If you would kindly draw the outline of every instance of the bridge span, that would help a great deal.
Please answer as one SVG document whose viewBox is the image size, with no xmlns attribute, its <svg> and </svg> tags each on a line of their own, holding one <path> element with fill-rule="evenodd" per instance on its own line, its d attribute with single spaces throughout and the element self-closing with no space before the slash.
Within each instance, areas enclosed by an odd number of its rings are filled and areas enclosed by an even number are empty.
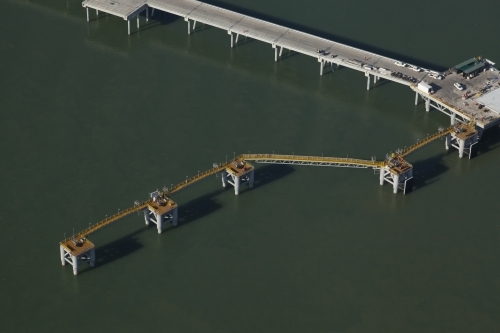
<svg viewBox="0 0 500 333">
<path fill-rule="evenodd" d="M 134 213 L 143 211 L 145 225 L 156 224 L 158 233 L 162 234 L 163 226 L 169 223 L 176 227 L 178 222 L 178 204 L 172 200 L 172 196 L 189 187 L 213 175 L 220 174 L 223 188 L 231 184 L 234 188 L 235 194 L 238 195 L 241 187 L 246 184 L 252 189 L 254 185 L 254 167 L 248 162 L 279 164 L 352 168 L 361 169 L 372 169 L 379 174 L 380 186 L 386 182 L 392 184 L 394 193 L 401 189 L 404 194 L 411 193 L 413 186 L 413 166 L 405 160 L 406 156 L 441 138 L 446 137 L 445 144 L 446 149 L 453 147 L 457 149 L 461 158 L 466 153 L 471 159 L 475 154 L 475 149 L 478 137 L 474 122 L 464 125 L 460 123 L 445 129 L 440 128 L 438 132 L 416 143 L 405 149 L 399 149 L 392 153 L 387 155 L 385 160 L 377 160 L 373 156 L 370 160 L 349 158 L 291 155 L 267 154 L 244 154 L 234 157 L 231 161 L 219 164 L 214 163 L 211 169 L 200 173 L 176 185 L 152 192 L 146 201 L 135 201 L 133 206 L 117 213 L 87 228 L 60 242 L 60 256 L 63 267 L 68 263 L 73 266 L 74 275 L 78 274 L 79 265 L 83 262 L 88 262 L 92 268 L 95 264 L 95 245 L 86 238 L 96 232 L 113 224 Z"/>
<path fill-rule="evenodd" d="M 409 87 L 416 93 L 415 104 L 417 104 L 419 96 L 424 99 L 426 111 L 430 111 L 431 107 L 449 116 L 452 125 L 457 121 L 466 123 L 473 119 L 480 130 L 500 124 L 500 105 L 494 102 L 486 108 L 479 98 L 485 94 L 492 94 L 496 96 L 487 100 L 496 100 L 499 93 L 500 83 L 498 79 L 500 73 L 489 60 L 477 60 L 484 65 L 483 73 L 475 72 L 473 77 L 467 76 L 467 90 L 463 92 L 454 86 L 464 79 L 463 74 L 450 71 L 441 73 L 409 64 L 402 61 L 313 35 L 219 7 L 195 0 L 84 0 L 82 5 L 87 11 L 87 21 L 90 21 L 89 9 L 95 9 L 98 15 L 100 11 L 123 18 L 128 24 L 128 34 L 131 34 L 131 19 L 137 19 L 137 30 L 140 26 L 140 17 L 143 12 L 147 22 L 156 10 L 182 17 L 187 23 L 187 33 L 190 34 L 196 31 L 196 24 L 206 24 L 226 31 L 230 38 L 230 48 L 237 46 L 239 38 L 250 38 L 270 44 L 274 50 L 274 60 L 278 61 L 285 49 L 315 58 L 319 64 L 319 72 L 322 76 L 326 65 L 332 71 L 341 66 L 363 73 L 367 79 L 367 89 L 369 91 L 372 77 L 374 85 L 381 79 L 389 80 Z M 419 89 L 419 81 L 428 84 L 432 87 L 431 91 Z"/>
</svg>

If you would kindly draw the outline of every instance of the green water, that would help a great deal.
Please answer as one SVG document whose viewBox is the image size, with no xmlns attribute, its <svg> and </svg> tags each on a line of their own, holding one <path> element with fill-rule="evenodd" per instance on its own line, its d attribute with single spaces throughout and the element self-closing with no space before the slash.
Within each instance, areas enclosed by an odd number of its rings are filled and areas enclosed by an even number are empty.
<svg viewBox="0 0 500 333">
<path fill-rule="evenodd" d="M 60 265 L 58 242 L 65 236 L 146 198 L 150 191 L 178 182 L 238 153 L 270 153 L 383 158 L 387 152 L 404 147 L 450 123 L 448 117 L 436 111 L 426 113 L 422 104 L 415 106 L 411 89 L 383 81 L 367 92 L 364 75 L 344 68 L 320 77 L 316 59 L 285 52 L 283 61 L 275 62 L 271 46 L 251 39 L 231 50 L 228 33 L 209 26 L 188 36 L 185 21 L 159 12 L 148 25 L 142 17 L 141 30 L 128 37 L 124 20 L 103 15 L 87 24 L 84 10 L 78 0 L 1 1 L 0 57 L 0 189 L 0 249 L 4 259 L 0 271 L 0 332 L 498 332 L 500 328 L 500 223 L 498 217 L 500 149 L 500 131 L 486 132 L 475 160 L 459 159 L 456 151 L 446 152 L 441 140 L 408 158 L 415 168 L 415 191 L 409 195 L 393 195 L 391 185 L 380 186 L 372 170 L 257 165 L 255 188 L 235 196 L 231 189 L 223 190 L 215 176 L 173 198 L 180 204 L 180 225 L 158 235 L 154 227 L 146 228 L 141 216 L 132 216 L 90 237 L 97 247 L 97 267 L 83 269 L 75 278 L 70 267 Z M 446 68 L 478 54 L 500 62 L 497 27 L 498 2 L 470 17 L 470 9 L 453 1 L 423 1 L 404 4 L 396 0 L 336 2 L 312 1 L 227 0 L 217 4 L 345 42 L 436 69 Z"/>
</svg>

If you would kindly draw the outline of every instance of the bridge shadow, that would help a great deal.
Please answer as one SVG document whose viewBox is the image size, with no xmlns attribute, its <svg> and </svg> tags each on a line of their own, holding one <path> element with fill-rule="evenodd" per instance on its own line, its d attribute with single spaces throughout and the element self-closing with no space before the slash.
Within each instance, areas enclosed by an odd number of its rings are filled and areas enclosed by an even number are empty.
<svg viewBox="0 0 500 333">
<path fill-rule="evenodd" d="M 219 195 L 226 191 L 233 191 L 233 186 L 229 185 L 225 188 L 221 188 L 185 203 L 179 203 L 179 226 L 185 225 L 208 215 L 223 207 L 216 199 L 218 195 Z M 240 195 L 241 195 L 248 191 L 252 191 L 282 178 L 295 171 L 294 168 L 288 165 L 276 165 L 272 164 L 257 168 L 256 168 L 255 173 L 254 188 L 250 189 L 245 185 L 240 188 Z M 167 227 L 165 231 L 177 228 L 175 227 Z"/>
<path fill-rule="evenodd" d="M 216 190 L 197 198 L 187 202 L 188 203 L 179 204 L 179 225 L 181 226 L 192 222 L 208 215 L 223 207 L 216 200 L 217 196 L 226 190 L 222 188 L 217 190 Z M 165 231 L 176 228 L 177 227 L 168 227 Z"/>
<path fill-rule="evenodd" d="M 436 156 L 431 157 L 424 160 L 419 161 L 413 164 L 414 181 L 413 188 L 414 191 L 425 187 L 434 183 L 439 180 L 439 176 L 450 169 L 443 163 L 442 159 L 448 153 L 441 153 Z"/>
<path fill-rule="evenodd" d="M 391 51 L 368 44 L 334 34 L 317 29 L 312 28 L 290 21 L 267 14 L 256 11 L 240 6 L 217 0 L 205 0 L 206 3 L 217 6 L 259 19 L 263 20 L 314 35 L 354 47 L 362 49 L 369 52 L 375 53 L 416 65 L 427 68 L 431 68 L 439 71 L 443 71 L 449 69 L 440 65 L 420 60 L 406 55 Z"/>
<path fill-rule="evenodd" d="M 496 126 L 494 127 L 489 129 L 485 131 L 484 132 L 481 138 L 478 143 L 478 150 L 481 154 L 484 153 L 488 152 L 499 147 L 500 145 L 500 127 Z"/>
<path fill-rule="evenodd" d="M 226 191 L 234 191 L 230 185 L 226 188 L 220 188 L 202 196 L 187 202 L 179 204 L 179 223 L 177 227 L 169 226 L 164 227 L 163 233 L 174 229 L 195 221 L 210 214 L 223 207 L 221 204 L 216 201 L 217 196 Z M 155 225 L 148 227 L 144 227 L 107 244 L 96 247 L 96 266 L 102 266 L 124 257 L 144 247 L 138 240 L 138 235 L 147 230 L 156 230 Z M 288 165 L 266 165 L 255 170 L 255 178 L 254 189 L 264 186 L 284 177 L 296 170 Z M 87 265 L 82 265 L 78 273 L 82 274 L 92 269 Z M 249 187 L 244 187 L 240 194 L 249 190 Z"/>
<path fill-rule="evenodd" d="M 147 230 L 147 228 L 142 228 L 140 229 L 102 246 L 96 246 L 96 267 L 100 266 L 105 265 L 128 255 L 142 248 L 143 246 L 138 240 L 137 235 Z M 79 274 L 82 274 L 93 269 L 88 264 L 83 264 L 79 270 Z"/>
<path fill-rule="evenodd" d="M 290 174 L 296 170 L 290 165 L 278 164 L 270 164 L 262 167 L 256 168 L 255 173 L 254 188 L 258 188 L 264 186 L 282 178 Z"/>
</svg>

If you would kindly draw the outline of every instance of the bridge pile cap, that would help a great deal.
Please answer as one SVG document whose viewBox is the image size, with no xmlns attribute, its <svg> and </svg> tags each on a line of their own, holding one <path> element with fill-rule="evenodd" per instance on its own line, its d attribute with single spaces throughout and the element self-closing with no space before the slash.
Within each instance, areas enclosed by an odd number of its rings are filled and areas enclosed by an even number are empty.
<svg viewBox="0 0 500 333">
<path fill-rule="evenodd" d="M 66 240 L 61 242 L 60 245 L 70 252 L 70 254 L 74 256 L 78 256 L 94 248 L 95 248 L 94 244 L 87 239 L 79 246 L 75 245 L 75 244 L 72 239 L 68 239 Z"/>
<path fill-rule="evenodd" d="M 159 203 L 152 201 L 150 202 L 148 206 L 156 213 L 162 215 L 168 212 L 173 210 L 173 209 L 177 208 L 178 205 L 172 200 L 171 199 L 167 199 L 167 201 L 165 205 L 160 205 Z"/>
<path fill-rule="evenodd" d="M 232 162 L 228 163 L 227 168 L 226 166 L 226 171 L 231 174 L 238 177 L 242 176 L 254 170 L 254 167 L 249 163 L 242 159 L 237 159 Z"/>
<path fill-rule="evenodd" d="M 409 163 L 402 159 L 398 160 L 394 160 L 392 159 L 387 162 L 387 166 L 389 167 L 389 171 L 394 174 L 399 175 L 404 173 L 413 168 L 413 166 Z"/>
<path fill-rule="evenodd" d="M 477 134 L 477 131 L 473 128 L 467 127 L 463 127 L 463 129 L 461 132 L 455 133 L 455 136 L 460 139 L 463 140 L 465 140 Z"/>
</svg>

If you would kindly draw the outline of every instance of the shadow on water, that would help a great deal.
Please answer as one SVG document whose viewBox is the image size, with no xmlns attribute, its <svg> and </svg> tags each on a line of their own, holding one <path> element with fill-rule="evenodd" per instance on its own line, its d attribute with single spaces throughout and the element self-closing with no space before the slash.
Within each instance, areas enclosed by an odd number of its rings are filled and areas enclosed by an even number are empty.
<svg viewBox="0 0 500 333">
<path fill-rule="evenodd" d="M 179 225 L 184 225 L 206 216 L 223 207 L 216 201 L 216 197 L 220 194 L 226 191 L 233 191 L 232 185 L 228 185 L 227 187 L 216 190 L 183 204 L 179 204 Z M 257 190 L 258 188 L 266 185 L 286 176 L 295 170 L 290 165 L 266 165 L 255 170 L 254 189 L 249 189 L 246 185 L 240 188 L 240 195 L 241 195 L 250 190 Z"/>
<path fill-rule="evenodd" d="M 188 202 L 183 204 L 179 204 L 179 225 L 184 225 L 206 216 L 223 207 L 216 201 L 216 197 L 220 194 L 226 190 L 224 189 L 218 189 Z"/>
<path fill-rule="evenodd" d="M 485 153 L 491 150 L 495 149 L 500 146 L 500 127 L 496 126 L 494 127 L 489 129 L 485 131 L 484 132 L 481 138 L 478 143 L 478 151 L 481 153 Z"/>
<path fill-rule="evenodd" d="M 439 176 L 450 169 L 444 164 L 442 160 L 446 153 L 442 153 L 440 154 L 417 162 L 413 164 L 414 182 L 413 186 L 414 190 L 418 190 L 439 180 Z"/>
<path fill-rule="evenodd" d="M 247 8 L 217 0 L 205 0 L 206 3 L 217 6 L 259 19 L 263 20 L 307 33 L 351 46 L 362 49 L 369 52 L 375 53 L 427 68 L 431 68 L 436 70 L 443 71 L 448 68 L 432 63 L 413 58 L 409 56 L 394 52 L 371 45 L 320 30 L 312 28 L 260 12 L 254 11 Z"/>
<path fill-rule="evenodd" d="M 137 235 L 147 230 L 145 227 L 140 229 L 109 243 L 102 246 L 96 246 L 96 267 L 98 266 L 105 265 L 128 255 L 142 248 L 144 246 L 137 240 Z M 83 270 L 82 268 L 78 274 L 84 273 L 92 268 L 87 265 L 82 265 Z"/>
<path fill-rule="evenodd" d="M 296 170 L 290 165 L 276 164 L 271 164 L 262 167 L 256 168 L 255 173 L 255 179 L 254 188 L 258 188 L 266 185 L 286 176 L 290 174 Z"/>
</svg>

